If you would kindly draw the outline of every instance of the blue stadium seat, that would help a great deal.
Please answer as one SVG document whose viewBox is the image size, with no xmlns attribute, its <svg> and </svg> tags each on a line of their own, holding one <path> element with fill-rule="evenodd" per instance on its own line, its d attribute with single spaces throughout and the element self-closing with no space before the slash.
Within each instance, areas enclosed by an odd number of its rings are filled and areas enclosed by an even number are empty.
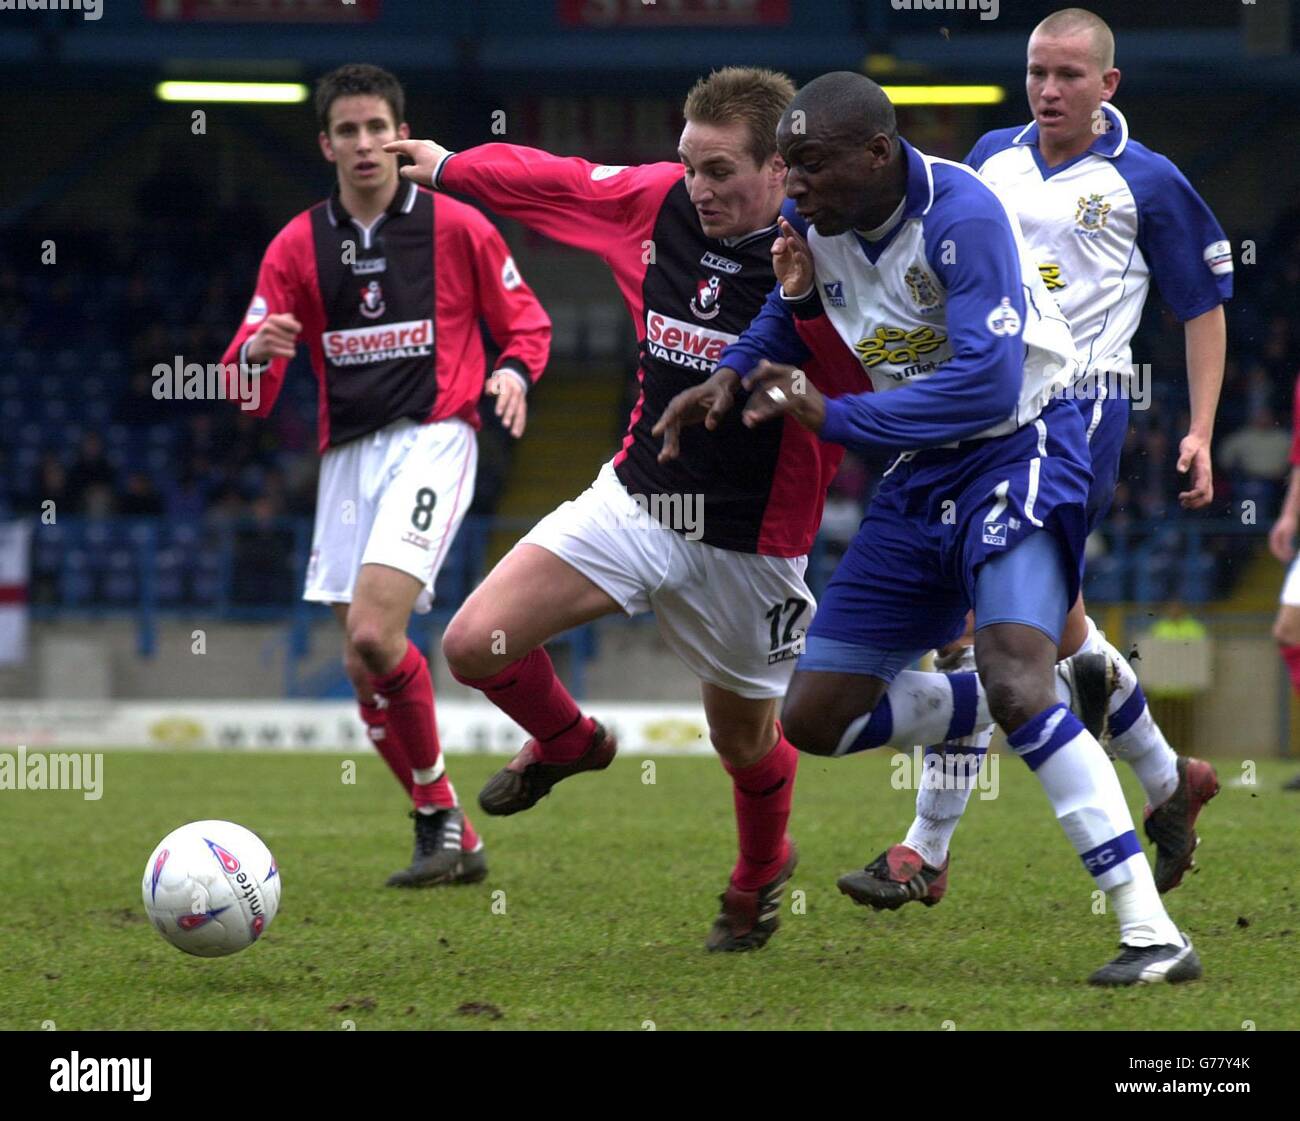
<svg viewBox="0 0 1300 1121">
<path fill-rule="evenodd" d="M 186 568 L 183 556 L 179 550 L 167 548 L 156 552 L 156 566 L 154 576 L 154 593 L 159 606 L 177 606 L 185 601 Z"/>
<path fill-rule="evenodd" d="M 140 578 L 134 549 L 117 548 L 109 551 L 104 560 L 100 585 L 102 597 L 106 603 L 112 606 L 133 606 L 138 602 Z"/>
</svg>

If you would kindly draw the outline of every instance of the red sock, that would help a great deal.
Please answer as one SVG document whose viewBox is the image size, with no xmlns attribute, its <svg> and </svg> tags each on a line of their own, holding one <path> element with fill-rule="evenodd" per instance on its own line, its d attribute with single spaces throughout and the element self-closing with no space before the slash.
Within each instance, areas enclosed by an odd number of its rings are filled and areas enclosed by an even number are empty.
<svg viewBox="0 0 1300 1121">
<path fill-rule="evenodd" d="M 539 744 L 541 757 L 548 762 L 561 763 L 577 759 L 589 749 L 595 728 L 594 721 L 583 715 L 572 697 L 556 675 L 550 658 L 544 648 L 540 647 L 488 678 L 470 679 L 455 675 L 458 681 L 482 691 L 488 699 L 528 732 Z"/>
<path fill-rule="evenodd" d="M 408 794 L 412 794 L 413 780 L 410 767 L 405 752 L 393 736 L 388 735 L 386 702 L 380 697 L 376 697 L 369 702 L 358 700 L 359 711 L 371 742 Z"/>
<path fill-rule="evenodd" d="M 1300 695 L 1300 646 L 1288 645 L 1282 645 L 1280 649 L 1282 657 L 1286 663 L 1294 691 Z"/>
<path fill-rule="evenodd" d="M 723 765 L 732 777 L 734 786 L 734 802 L 739 840 L 739 858 L 732 875 L 732 884 L 743 890 L 755 890 L 773 879 L 788 856 L 786 829 L 791 809 L 794 783 L 798 764 L 798 752 L 785 736 L 777 721 L 778 742 L 761 761 L 746 768 L 735 768 L 723 759 Z"/>
<path fill-rule="evenodd" d="M 424 805 L 455 806 L 455 794 L 446 776 L 436 730 L 433 689 L 427 662 L 416 646 L 408 640 L 407 651 L 399 665 L 389 673 L 374 678 L 375 692 L 387 700 L 387 722 L 385 739 L 393 739 L 404 754 L 408 770 L 432 772 L 432 778 L 425 782 L 413 781 L 412 798 L 417 808 Z"/>
</svg>

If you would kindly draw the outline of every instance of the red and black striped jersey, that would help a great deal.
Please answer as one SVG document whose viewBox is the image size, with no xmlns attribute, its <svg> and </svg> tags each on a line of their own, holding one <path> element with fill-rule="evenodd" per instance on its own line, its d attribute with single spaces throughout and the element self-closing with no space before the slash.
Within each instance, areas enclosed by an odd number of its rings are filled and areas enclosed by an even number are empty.
<svg viewBox="0 0 1300 1121">
<path fill-rule="evenodd" d="M 609 266 L 634 321 L 639 345 L 639 395 L 614 465 L 621 482 L 633 496 L 700 495 L 703 505 L 701 539 L 707 544 L 734 551 L 797 557 L 808 553 L 820 521 L 826 490 L 844 450 L 822 442 L 792 419 L 749 429 L 742 426 L 738 408 L 712 433 L 700 426 L 683 429 L 678 459 L 659 464 L 661 441 L 650 434 L 669 401 L 678 393 L 709 378 L 720 356 L 757 314 L 774 284 L 770 248 L 778 232 L 775 224 L 742 237 L 719 240 L 705 235 L 688 195 L 680 163 L 610 166 L 508 144 L 489 144 L 452 154 L 439 167 L 435 186 L 465 194 L 555 240 L 598 254 Z M 851 376 L 860 389 L 860 368 L 844 348 L 845 369 L 829 376 Z M 648 509 L 673 509 L 672 503 L 650 503 Z"/>
<path fill-rule="evenodd" d="M 478 321 L 483 318 L 502 353 L 496 368 L 512 368 L 531 383 L 541 376 L 550 351 L 551 321 L 521 276 L 501 236 L 488 219 L 472 207 L 402 180 L 388 209 L 367 229 L 343 209 L 337 187 L 329 198 L 297 215 L 274 238 L 265 253 L 248 310 L 222 360 L 226 364 L 245 362 L 248 341 L 269 314 L 290 312 L 298 319 L 319 386 L 318 431 L 320 451 L 368 434 L 404 417 L 423 423 L 458 417 L 478 427 L 477 404 L 484 388 L 485 356 Z M 260 374 L 258 417 L 269 415 L 282 386 L 288 360 L 281 358 L 266 363 Z"/>
</svg>

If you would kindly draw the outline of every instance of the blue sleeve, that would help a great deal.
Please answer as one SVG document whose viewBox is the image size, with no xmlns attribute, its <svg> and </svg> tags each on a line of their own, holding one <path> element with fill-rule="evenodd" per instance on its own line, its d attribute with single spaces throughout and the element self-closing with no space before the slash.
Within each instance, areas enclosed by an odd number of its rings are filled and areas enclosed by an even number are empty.
<svg viewBox="0 0 1300 1121">
<path fill-rule="evenodd" d="M 799 365 L 808 359 L 810 352 L 794 325 L 792 305 L 782 297 L 779 283 L 768 296 L 758 314 L 744 331 L 738 340 L 723 351 L 717 363 L 718 367 L 730 367 L 743 378 L 764 358 L 777 363 Z"/>
<path fill-rule="evenodd" d="M 962 210 L 944 207 L 951 219 L 945 221 L 938 204 L 931 210 L 938 220 L 927 218 L 925 236 L 928 262 L 947 290 L 946 323 L 953 356 L 926 380 L 883 392 L 834 398 L 826 401 L 826 419 L 819 435 L 830 442 L 892 450 L 934 447 L 971 437 L 1011 416 L 1017 407 L 1024 374 L 1024 345 L 1020 336 L 1026 316 L 1026 294 L 1014 235 L 1002 209 L 986 186 L 987 200 L 973 199 L 968 191 L 957 198 Z"/>
<path fill-rule="evenodd" d="M 976 171 L 993 155 L 1003 149 L 1011 146 L 1011 139 L 1018 130 L 1013 127 L 989 131 L 980 137 L 962 162 Z"/>
<path fill-rule="evenodd" d="M 1212 212 L 1175 165 L 1163 157 L 1135 145 L 1120 158 L 1119 168 L 1135 197 L 1138 213 L 1138 247 L 1147 261 L 1165 304 L 1184 323 L 1230 300 L 1233 290 L 1233 266 L 1230 242 Z"/>
</svg>

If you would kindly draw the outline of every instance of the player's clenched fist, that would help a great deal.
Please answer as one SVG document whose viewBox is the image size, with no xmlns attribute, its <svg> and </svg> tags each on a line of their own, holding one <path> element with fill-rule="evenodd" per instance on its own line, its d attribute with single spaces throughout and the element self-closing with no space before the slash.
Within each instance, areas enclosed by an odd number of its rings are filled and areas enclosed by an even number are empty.
<svg viewBox="0 0 1300 1121">
<path fill-rule="evenodd" d="M 778 416 L 788 414 L 815 433 L 820 430 L 825 420 L 825 399 L 802 370 L 794 366 L 777 364 L 763 359 L 744 380 L 744 386 L 751 392 L 742 417 L 745 426 L 752 427 Z"/>
<path fill-rule="evenodd" d="M 248 362 L 262 364 L 274 358 L 293 358 L 296 349 L 298 336 L 303 326 L 292 314 L 286 313 L 269 314 L 265 321 L 249 341 L 247 353 Z"/>
<path fill-rule="evenodd" d="M 773 269 L 786 297 L 796 299 L 807 295 L 814 282 L 814 268 L 811 253 L 806 243 L 785 218 L 780 218 L 779 223 L 781 234 L 772 244 Z"/>
<path fill-rule="evenodd" d="M 385 152 L 402 154 L 414 161 L 412 165 L 402 166 L 399 170 L 403 177 L 425 186 L 432 186 L 435 173 L 442 160 L 449 154 L 448 150 L 434 141 L 426 140 L 398 140 L 387 143 L 382 147 Z"/>
</svg>

